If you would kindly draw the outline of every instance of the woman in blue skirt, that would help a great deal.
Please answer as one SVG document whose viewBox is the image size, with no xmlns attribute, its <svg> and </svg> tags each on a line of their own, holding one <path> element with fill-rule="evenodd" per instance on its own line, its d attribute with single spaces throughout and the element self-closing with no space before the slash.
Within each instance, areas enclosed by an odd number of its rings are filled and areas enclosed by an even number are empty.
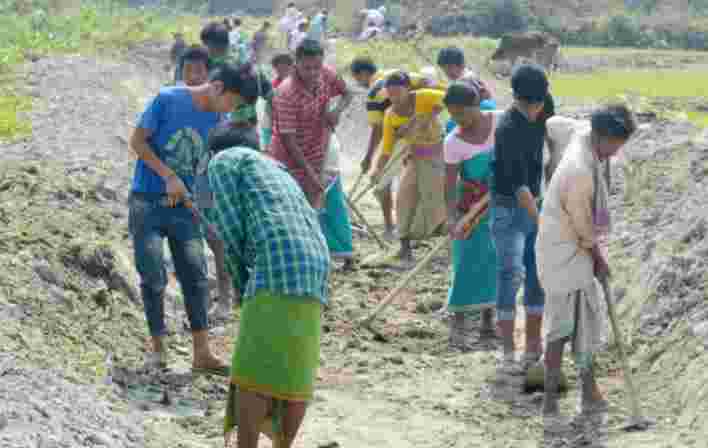
<svg viewBox="0 0 708 448">
<path fill-rule="evenodd" d="M 489 189 L 490 161 L 493 152 L 495 129 L 499 112 L 480 110 L 481 96 L 477 83 L 462 80 L 454 83 L 448 88 L 444 101 L 452 120 L 458 125 L 446 138 L 444 151 L 447 181 L 446 194 L 449 232 L 452 239 L 452 253 L 453 259 L 452 282 L 449 290 L 447 308 L 452 314 L 450 333 L 450 343 L 452 347 L 465 349 L 468 345 L 468 337 L 474 325 L 471 317 L 481 311 L 481 337 L 493 337 L 494 331 L 492 319 L 496 298 L 496 254 L 490 234 L 489 219 L 486 214 L 469 234 L 457 228 L 461 217 L 472 207 L 485 196 Z"/>
</svg>

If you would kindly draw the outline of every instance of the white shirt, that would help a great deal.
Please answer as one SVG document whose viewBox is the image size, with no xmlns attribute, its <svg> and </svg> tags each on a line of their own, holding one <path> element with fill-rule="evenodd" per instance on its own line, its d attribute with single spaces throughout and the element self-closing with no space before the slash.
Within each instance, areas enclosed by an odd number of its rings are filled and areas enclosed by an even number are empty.
<svg viewBox="0 0 708 448">
<path fill-rule="evenodd" d="M 365 23 L 364 28 L 368 28 L 369 24 L 373 24 L 374 26 L 379 28 L 383 27 L 385 22 L 385 18 L 383 14 L 378 10 L 372 9 L 362 10 L 362 13 L 366 15 Z"/>
</svg>

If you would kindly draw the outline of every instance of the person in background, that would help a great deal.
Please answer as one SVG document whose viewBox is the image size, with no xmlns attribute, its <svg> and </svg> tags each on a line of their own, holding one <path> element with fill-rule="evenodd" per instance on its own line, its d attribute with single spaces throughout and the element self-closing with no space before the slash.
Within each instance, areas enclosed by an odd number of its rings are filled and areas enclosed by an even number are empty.
<svg viewBox="0 0 708 448">
<path fill-rule="evenodd" d="M 174 83 L 177 84 L 181 79 L 181 59 L 182 55 L 187 48 L 183 33 L 173 33 L 174 41 L 170 51 L 170 61 L 171 65 L 174 69 Z M 169 67 L 166 69 L 169 70 Z"/>
<path fill-rule="evenodd" d="M 361 87 L 368 89 L 366 105 L 368 123 L 371 129 L 366 154 L 360 165 L 362 172 L 366 173 L 371 169 L 373 161 L 380 147 L 383 134 L 383 125 L 385 113 L 391 104 L 385 85 L 386 79 L 389 75 L 400 72 L 400 70 L 380 70 L 373 60 L 367 56 L 360 56 L 351 61 L 350 71 L 356 83 Z M 376 191 L 376 196 L 381 206 L 385 225 L 384 238 L 390 241 L 395 240 L 395 228 L 393 216 L 393 194 L 392 189 L 393 179 L 397 176 L 390 176 L 390 182 Z M 408 73 L 411 83 L 411 90 L 428 89 L 433 89 L 444 91 L 444 87 L 431 78 L 419 73 Z"/>
<path fill-rule="evenodd" d="M 308 33 L 308 38 L 324 43 L 326 39 L 327 34 L 328 18 L 328 9 L 324 9 L 317 13 L 314 17 L 311 22 Z"/>
<path fill-rule="evenodd" d="M 512 74 L 511 85 L 515 102 L 500 118 L 495 135 L 494 155 L 491 164 L 491 228 L 497 256 L 497 324 L 503 340 L 502 372 L 510 374 L 519 373 L 516 365 L 514 337 L 517 293 L 524 284 L 524 302 L 526 309 L 526 349 L 522 360 L 523 372 L 540 358 L 542 349 L 541 335 L 544 301 L 544 292 L 539 282 L 534 248 L 537 234 L 543 174 L 543 152 L 546 135 L 546 122 L 554 113 L 554 103 L 549 91 L 549 83 L 542 66 L 525 64 L 516 68 Z"/>
<path fill-rule="evenodd" d="M 543 408 L 544 429 L 551 433 L 571 430 L 569 421 L 561 414 L 559 404 L 559 390 L 563 352 L 566 343 L 571 342 L 580 385 L 580 414 L 590 415 L 607 411 L 608 404 L 597 384 L 594 373 L 593 357 L 601 348 L 606 339 L 606 324 L 595 279 L 607 280 L 610 274 L 606 251 L 610 230 L 609 187 L 605 181 L 604 166 L 610 158 L 615 156 L 638 128 L 630 110 L 625 105 L 610 105 L 598 109 L 591 115 L 591 125 L 572 138 L 546 192 L 536 247 L 539 275 L 547 297 L 544 315 L 544 339 L 546 343 L 544 380 L 545 392 Z"/>
<path fill-rule="evenodd" d="M 279 29 L 284 38 L 283 40 L 285 48 L 290 48 L 290 41 L 293 31 L 295 31 L 299 21 L 302 15 L 296 6 L 294 2 L 290 2 L 287 6 L 284 14 L 279 23 Z"/>
<path fill-rule="evenodd" d="M 291 75 L 294 65 L 294 58 L 288 53 L 280 53 L 273 57 L 271 64 L 275 76 L 271 82 L 273 90 L 273 95 L 277 94 L 277 88 Z M 267 106 L 263 121 L 261 128 L 261 146 L 265 152 L 267 151 L 272 140 L 272 102 Z"/>
<path fill-rule="evenodd" d="M 271 64 L 276 77 L 272 80 L 273 89 L 277 88 L 292 74 L 294 67 L 294 59 L 289 53 L 280 53 L 273 57 Z"/>
<path fill-rule="evenodd" d="M 194 206 L 193 197 L 200 168 L 208 159 L 206 144 L 208 133 L 217 125 L 220 114 L 232 109 L 241 99 L 240 93 L 246 83 L 250 82 L 246 74 L 229 65 L 225 65 L 212 72 L 207 83 L 192 87 L 164 87 L 145 109 L 130 139 L 130 145 L 137 158 L 129 202 L 129 226 L 133 241 L 135 264 L 141 280 L 141 293 L 152 344 L 151 351 L 146 358 L 147 368 L 166 368 L 166 348 L 162 342 L 166 332 L 164 320 L 164 296 L 167 280 L 163 250 L 165 237 L 167 238 L 181 288 L 191 328 L 193 344 L 193 370 L 198 373 L 228 374 L 228 367 L 212 354 L 208 342 L 208 319 L 207 314 L 209 289 L 201 229 L 190 208 Z"/>
<path fill-rule="evenodd" d="M 262 25 L 260 29 L 255 33 L 251 42 L 251 62 L 255 64 L 259 64 L 268 46 L 268 33 L 270 29 L 271 25 L 269 21 L 265 21 Z"/>
<path fill-rule="evenodd" d="M 307 37 L 308 24 L 306 20 L 301 20 L 297 25 L 295 29 L 292 33 L 289 42 L 289 50 L 294 54 L 299 46 Z"/>
<path fill-rule="evenodd" d="M 445 47 L 438 53 L 437 62 L 438 67 L 444 72 L 449 82 L 452 82 L 464 79 L 468 82 L 473 82 L 477 84 L 477 89 L 480 93 L 481 97 L 481 101 L 480 106 L 481 110 L 496 110 L 497 106 L 496 102 L 493 98 L 493 93 L 488 84 L 483 81 L 479 75 L 466 69 L 464 52 L 459 47 Z M 446 125 L 446 133 L 450 133 L 454 129 L 455 125 L 454 120 L 449 119 Z"/>
<path fill-rule="evenodd" d="M 183 51 L 180 60 L 181 71 L 177 77 L 175 85 L 180 86 L 195 86 L 203 84 L 207 81 L 210 67 L 208 50 L 204 47 L 195 45 L 187 48 Z"/>
<path fill-rule="evenodd" d="M 427 239 L 443 233 L 446 220 L 445 193 L 445 183 L 442 133 L 439 116 L 443 109 L 444 91 L 429 89 L 412 90 L 412 84 L 410 78 L 406 72 L 401 71 L 390 75 L 386 78 L 385 85 L 391 105 L 386 111 L 383 124 L 381 155 L 378 160 L 372 178 L 377 184 L 383 173 L 384 168 L 393 155 L 399 141 L 403 144 L 398 151 L 405 151 L 405 160 L 397 198 L 396 210 L 400 250 L 397 255 L 403 268 L 411 267 L 414 262 L 411 241 Z"/>
</svg>

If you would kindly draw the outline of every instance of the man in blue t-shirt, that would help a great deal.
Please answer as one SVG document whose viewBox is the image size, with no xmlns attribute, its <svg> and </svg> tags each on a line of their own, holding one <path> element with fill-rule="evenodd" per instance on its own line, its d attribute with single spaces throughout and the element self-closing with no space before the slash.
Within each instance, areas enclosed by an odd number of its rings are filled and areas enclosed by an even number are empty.
<svg viewBox="0 0 708 448">
<path fill-rule="evenodd" d="M 137 270 L 141 278 L 141 289 L 147 321 L 152 340 L 152 352 L 148 357 L 148 367 L 166 367 L 162 339 L 165 334 L 163 295 L 167 282 L 163 253 L 163 239 L 167 238 L 175 265 L 177 278 L 181 286 L 193 337 L 194 369 L 216 373 L 227 374 L 228 367 L 211 353 L 208 343 L 208 324 L 207 313 L 208 291 L 207 270 L 200 227 L 190 209 L 198 177 L 204 176 L 209 157 L 206 145 L 209 132 L 216 126 L 221 114 L 230 111 L 238 104 L 255 101 L 256 81 L 249 67 L 239 68 L 226 64 L 211 73 L 208 83 L 192 87 L 170 87 L 161 89 L 158 95 L 147 105 L 131 138 L 131 146 L 138 158 L 135 169 L 130 198 L 130 224 Z"/>
</svg>

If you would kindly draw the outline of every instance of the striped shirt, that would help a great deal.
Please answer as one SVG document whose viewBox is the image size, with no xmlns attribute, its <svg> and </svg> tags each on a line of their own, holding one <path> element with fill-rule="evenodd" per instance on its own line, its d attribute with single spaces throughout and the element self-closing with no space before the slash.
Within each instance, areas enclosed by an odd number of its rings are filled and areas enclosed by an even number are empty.
<svg viewBox="0 0 708 448">
<path fill-rule="evenodd" d="M 246 300 L 262 290 L 285 295 L 306 298 L 315 298 L 326 304 L 330 261 L 327 243 L 321 231 L 316 211 L 310 206 L 303 192 L 282 165 L 267 156 L 246 148 L 231 148 L 216 155 L 209 164 L 208 177 L 214 200 L 214 211 L 206 217 L 216 227 L 225 247 L 225 262 L 227 270 L 233 279 L 234 285 Z"/>
<path fill-rule="evenodd" d="M 386 79 L 392 74 L 401 70 L 388 70 L 383 72 L 376 74 L 369 91 L 366 103 L 367 116 L 369 125 L 374 126 L 378 125 L 383 126 L 385 113 L 391 104 L 391 102 L 386 91 L 385 86 Z M 418 73 L 407 73 L 411 80 L 411 90 L 416 90 L 425 88 L 445 91 L 445 85 Z"/>
<path fill-rule="evenodd" d="M 325 124 L 324 115 L 332 99 L 346 93 L 346 85 L 343 79 L 337 75 L 333 68 L 323 67 L 314 92 L 307 89 L 296 74 L 289 76 L 278 88 L 277 94 L 273 100 L 273 138 L 270 150 L 272 156 L 286 165 L 291 173 L 305 189 L 313 190 L 314 186 L 309 185 L 305 172 L 291 155 L 283 143 L 281 135 L 290 134 L 295 136 L 295 142 L 312 168 L 320 174 L 326 154 L 330 131 Z"/>
</svg>

